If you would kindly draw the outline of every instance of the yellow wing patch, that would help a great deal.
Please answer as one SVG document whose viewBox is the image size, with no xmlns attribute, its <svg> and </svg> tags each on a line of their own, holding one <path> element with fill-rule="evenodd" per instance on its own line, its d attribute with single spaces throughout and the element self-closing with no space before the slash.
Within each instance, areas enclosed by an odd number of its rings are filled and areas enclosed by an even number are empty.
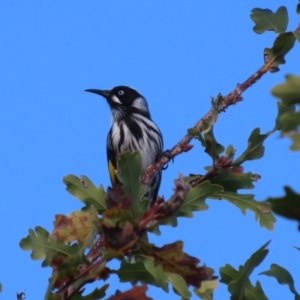
<svg viewBox="0 0 300 300">
<path fill-rule="evenodd" d="M 118 180 L 116 174 L 116 170 L 111 161 L 110 159 L 108 165 L 110 179 L 113 186 L 118 182 Z"/>
</svg>

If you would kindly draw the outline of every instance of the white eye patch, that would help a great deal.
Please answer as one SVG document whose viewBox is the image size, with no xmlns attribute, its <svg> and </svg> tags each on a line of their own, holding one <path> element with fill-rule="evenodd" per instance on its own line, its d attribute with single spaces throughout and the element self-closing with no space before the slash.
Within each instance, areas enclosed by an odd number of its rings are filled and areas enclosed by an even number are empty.
<svg viewBox="0 0 300 300">
<path fill-rule="evenodd" d="M 113 95 L 111 98 L 111 99 L 114 103 L 121 104 L 122 104 L 116 95 Z"/>
</svg>

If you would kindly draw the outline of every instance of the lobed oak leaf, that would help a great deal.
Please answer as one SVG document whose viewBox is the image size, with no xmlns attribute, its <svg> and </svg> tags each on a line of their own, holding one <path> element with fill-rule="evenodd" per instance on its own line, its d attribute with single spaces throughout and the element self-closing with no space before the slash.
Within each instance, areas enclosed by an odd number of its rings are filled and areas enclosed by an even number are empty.
<svg viewBox="0 0 300 300">
<path fill-rule="evenodd" d="M 210 269 L 204 266 L 198 266 L 200 260 L 183 252 L 183 244 L 180 240 L 171 244 L 167 244 L 162 247 L 157 247 L 152 244 L 149 244 L 145 242 L 141 242 L 141 249 L 144 254 L 148 256 L 153 257 L 155 264 L 161 265 L 164 271 L 170 273 L 174 273 L 179 275 L 184 278 L 187 284 L 199 288 L 202 281 L 217 278 L 212 275 L 213 273 Z"/>
<path fill-rule="evenodd" d="M 119 180 L 123 185 L 124 193 L 127 196 L 132 196 L 132 203 L 131 207 L 132 213 L 134 217 L 138 217 L 142 215 L 146 208 L 143 199 L 147 191 L 147 185 L 142 185 L 141 182 L 142 160 L 141 156 L 139 152 L 132 152 L 134 153 L 126 152 L 122 152 L 118 157 L 117 165 L 118 171 L 117 176 Z"/>
<path fill-rule="evenodd" d="M 279 33 L 285 31 L 287 27 L 288 21 L 288 12 L 285 6 L 280 6 L 274 14 L 270 9 L 266 9 L 256 8 L 252 9 L 250 17 L 255 23 L 255 25 L 253 29 L 256 33 L 260 34 L 268 30 L 269 31 L 274 31 Z"/>
<path fill-rule="evenodd" d="M 54 228 L 51 234 L 52 237 L 56 237 L 59 241 L 66 242 L 77 241 L 81 244 L 85 243 L 89 239 L 93 240 L 98 230 L 98 226 L 99 220 L 97 215 L 97 211 L 91 206 L 88 210 L 84 211 L 75 211 L 68 215 L 57 214 L 55 217 Z"/>
<path fill-rule="evenodd" d="M 269 203 L 256 201 L 253 194 L 238 194 L 233 192 L 227 191 L 221 191 L 215 193 L 212 198 L 219 199 L 224 199 L 230 202 L 235 205 L 241 210 L 243 214 L 246 214 L 246 210 L 250 210 L 254 212 L 255 216 L 255 219 L 259 221 L 260 225 L 261 226 L 271 230 L 274 228 L 274 223 L 276 222 L 276 218 L 274 216 L 271 211 L 271 207 Z"/>
<path fill-rule="evenodd" d="M 240 265 L 238 270 L 234 269 L 231 265 L 227 264 L 223 267 L 220 268 L 220 273 L 221 277 L 220 281 L 228 285 L 228 289 L 231 295 L 231 299 L 260 299 L 265 300 L 267 299 L 261 288 L 259 283 L 255 286 L 252 285 L 249 278 L 254 269 L 263 261 L 269 252 L 266 248 L 270 242 L 270 241 L 266 243 L 251 255 L 244 265 Z M 254 295 L 259 295 L 259 298 L 254 298 Z"/>
<path fill-rule="evenodd" d="M 288 285 L 288 286 L 290 290 L 295 296 L 294 300 L 298 300 L 300 299 L 300 295 L 296 290 L 294 283 L 294 280 L 292 276 L 289 271 L 277 264 L 273 264 L 275 263 L 271 264 L 270 270 L 266 271 L 260 273 L 260 275 L 266 275 L 272 277 L 274 277 L 280 284 L 284 285 Z"/>
<path fill-rule="evenodd" d="M 80 178 L 74 175 L 68 175 L 63 178 L 63 181 L 66 185 L 66 190 L 86 204 L 88 206 L 92 205 L 96 208 L 99 213 L 105 212 L 106 207 L 104 199 L 105 193 L 102 185 L 96 187 L 91 180 L 87 177 L 83 175 Z"/>
<path fill-rule="evenodd" d="M 264 51 L 264 57 L 265 63 L 269 65 L 270 66 L 270 70 L 271 72 L 275 72 L 279 71 L 279 69 L 278 65 L 281 64 L 285 64 L 285 56 L 294 46 L 296 39 L 296 37 L 293 32 L 283 32 L 278 35 L 273 44 L 272 48 L 265 48 Z"/>
</svg>

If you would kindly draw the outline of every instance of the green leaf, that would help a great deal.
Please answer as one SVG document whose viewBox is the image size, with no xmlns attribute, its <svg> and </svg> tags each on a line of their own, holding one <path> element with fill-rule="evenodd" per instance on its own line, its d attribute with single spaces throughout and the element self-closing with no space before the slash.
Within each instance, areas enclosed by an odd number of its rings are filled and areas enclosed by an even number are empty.
<svg viewBox="0 0 300 300">
<path fill-rule="evenodd" d="M 291 125 L 286 123 L 285 121 L 282 121 L 282 119 L 285 120 L 285 115 L 290 115 L 295 112 L 295 105 L 285 105 L 281 102 L 277 102 L 278 110 L 278 112 L 275 123 L 275 129 L 278 130 L 287 131 L 287 132 L 291 130 L 291 128 L 287 125 Z M 294 129 L 296 128 L 292 128 L 292 130 Z"/>
<path fill-rule="evenodd" d="M 235 293 L 241 295 L 242 288 L 245 280 L 248 279 L 251 274 L 256 267 L 264 260 L 267 255 L 269 251 L 269 250 L 265 248 L 269 245 L 270 241 L 266 243 L 255 252 L 249 258 L 244 265 L 239 267 L 239 276 L 238 280 L 234 283 L 229 285 L 229 289 Z"/>
<path fill-rule="evenodd" d="M 278 68 L 279 63 L 280 64 L 285 64 L 285 56 L 294 46 L 294 44 L 296 40 L 296 38 L 293 32 L 283 32 L 285 33 L 280 33 L 277 38 L 276 38 L 272 47 L 273 48 L 265 48 L 264 52 L 265 58 L 266 63 L 270 65 L 272 67 Z"/>
<path fill-rule="evenodd" d="M 205 147 L 205 142 L 204 138 L 201 133 L 201 132 L 194 128 L 190 128 L 187 130 L 188 134 L 189 134 L 200 141 L 202 146 Z"/>
<path fill-rule="evenodd" d="M 295 134 L 291 136 L 293 143 L 290 147 L 291 150 L 299 150 L 300 148 L 300 134 Z"/>
<path fill-rule="evenodd" d="M 63 178 L 63 182 L 67 185 L 66 190 L 86 204 L 88 206 L 92 205 L 96 208 L 99 213 L 103 213 L 106 208 L 105 197 L 105 193 L 102 185 L 96 187 L 91 180 L 87 177 L 82 175 L 80 178 L 74 175 L 68 175 Z"/>
<path fill-rule="evenodd" d="M 139 152 L 129 153 L 131 152 L 124 152 L 119 155 L 118 160 L 118 179 L 122 182 L 125 195 L 133 197 L 133 203 L 132 207 L 133 211 L 133 216 L 136 217 L 140 216 L 144 213 L 145 206 L 142 200 L 147 191 L 147 186 L 140 183 L 142 166 L 142 161 L 141 156 Z"/>
<path fill-rule="evenodd" d="M 267 198 L 265 202 L 271 204 L 272 211 L 277 214 L 281 216 L 285 217 L 289 219 L 295 220 L 299 222 L 299 231 L 300 229 L 300 194 L 295 193 L 290 187 L 286 186 L 284 188 L 286 195 L 282 197 L 274 198 Z"/>
<path fill-rule="evenodd" d="M 291 137 L 293 143 L 291 144 L 290 149 L 293 150 L 299 150 L 300 148 L 300 134 L 298 129 L 300 125 L 300 111 L 296 112 L 288 112 L 278 116 L 278 123 L 279 125 L 282 129 L 281 136 Z"/>
<path fill-rule="evenodd" d="M 276 120 L 276 129 L 281 130 L 281 135 L 290 137 L 293 142 L 291 146 L 291 150 L 300 150 L 300 135 L 299 131 L 300 123 L 300 111 L 294 110 L 299 107 L 300 101 L 300 77 L 293 75 L 286 75 L 286 82 L 280 84 L 273 87 L 272 92 L 275 96 L 281 99 L 281 102 L 278 103 L 278 114 Z"/>
<path fill-rule="evenodd" d="M 213 158 L 213 162 L 214 161 L 219 158 L 219 155 L 224 152 L 225 148 L 224 146 L 217 142 L 213 132 L 213 127 L 211 126 L 209 131 L 208 131 L 204 134 L 205 144 L 206 144 L 205 151 L 208 154 Z"/>
<path fill-rule="evenodd" d="M 166 292 L 170 291 L 169 290 L 168 285 L 167 279 L 168 281 L 168 273 L 165 273 L 161 265 L 155 265 L 154 261 L 149 259 L 144 259 L 143 262 L 146 269 L 153 277 L 155 279 L 156 285 L 160 287 Z"/>
<path fill-rule="evenodd" d="M 69 299 L 72 300 L 95 300 L 102 299 L 106 294 L 106 289 L 110 286 L 107 284 L 106 283 L 103 287 L 99 288 L 95 288 L 92 292 L 88 294 L 83 296 L 78 294 L 76 294 Z"/>
<path fill-rule="evenodd" d="M 226 152 L 226 154 L 229 159 L 233 159 L 236 151 L 233 145 L 229 145 L 226 149 L 225 154 Z"/>
<path fill-rule="evenodd" d="M 201 130 L 198 130 L 194 128 L 190 128 L 187 130 L 190 135 L 198 139 L 205 148 L 205 142 L 203 137 L 201 133 L 205 134 L 209 132 L 216 121 L 218 117 L 218 107 L 223 103 L 224 99 L 221 94 L 218 94 L 216 98 L 212 98 L 212 109 L 210 113 L 210 117 L 208 122 L 206 119 L 201 120 L 202 124 L 202 126 Z"/>
<path fill-rule="evenodd" d="M 271 211 L 271 208 L 269 204 L 265 202 L 259 202 L 253 199 L 253 195 L 249 194 L 238 194 L 226 191 L 215 192 L 214 197 L 219 198 L 225 199 L 235 205 L 241 210 L 243 214 L 246 214 L 246 210 L 248 209 L 254 212 L 256 220 L 259 220 L 260 226 L 268 229 L 273 231 L 274 225 L 276 220 Z"/>
<path fill-rule="evenodd" d="M 183 297 L 185 299 L 190 299 L 191 295 L 191 293 L 188 289 L 188 287 L 186 281 L 185 282 L 184 278 L 177 274 L 173 273 L 167 273 L 168 277 L 168 279 L 172 285 L 176 293 L 177 293 Z"/>
<path fill-rule="evenodd" d="M 230 264 L 226 264 L 224 267 L 220 267 L 220 275 L 221 277 L 220 282 L 224 283 L 227 285 L 228 285 L 232 282 L 236 280 L 239 276 L 239 272 L 233 268 Z"/>
<path fill-rule="evenodd" d="M 155 265 L 161 265 L 165 273 L 174 273 L 180 275 L 185 281 L 188 286 L 192 286 L 198 288 L 200 287 L 202 282 L 208 280 L 217 278 L 213 275 L 214 271 L 206 266 L 199 266 L 200 261 L 195 257 L 191 256 L 183 251 L 183 241 L 177 241 L 170 244 L 166 244 L 161 247 L 157 247 L 153 244 L 150 244 L 144 241 L 140 241 L 141 251 L 145 257 L 153 257 Z"/>
<path fill-rule="evenodd" d="M 274 277 L 279 283 L 283 285 L 284 284 L 288 285 L 290 290 L 295 296 L 295 300 L 300 300 L 300 296 L 296 290 L 294 285 L 294 281 L 293 278 L 289 272 L 284 268 L 276 264 L 271 264 L 271 266 L 270 270 L 259 273 L 267 276 Z"/>
<path fill-rule="evenodd" d="M 34 260 L 41 259 L 45 258 L 47 250 L 49 233 L 43 228 L 39 226 L 38 225 L 35 229 L 35 233 L 33 229 L 29 229 L 29 235 L 25 238 L 23 238 L 20 242 L 20 247 L 24 250 L 32 250 L 31 258 Z"/>
<path fill-rule="evenodd" d="M 238 271 L 234 269 L 231 265 L 227 264 L 223 267 L 220 268 L 221 282 L 228 284 L 228 289 L 231 294 L 231 300 L 247 299 L 246 294 L 250 294 L 249 289 L 251 285 L 249 277 L 253 271 L 264 259 L 269 252 L 266 248 L 270 242 L 270 240 L 250 256 L 250 257 L 245 264 L 240 266 Z M 259 288 L 258 286 L 257 291 L 258 293 Z M 248 289 L 248 291 L 245 290 Z"/>
<path fill-rule="evenodd" d="M 123 259 L 121 263 L 121 266 L 116 272 L 119 277 L 121 282 L 126 282 L 139 281 L 142 283 L 158 286 L 167 292 L 168 292 L 168 288 L 167 277 L 166 273 L 162 270 L 161 266 L 155 266 L 153 262 L 146 259 L 142 261 L 138 261 L 134 263 L 130 263 Z"/>
<path fill-rule="evenodd" d="M 202 122 L 202 131 L 204 135 L 208 133 L 212 130 L 213 126 L 215 123 L 218 117 L 218 111 L 216 107 L 214 105 L 214 99 L 212 99 L 212 107 L 211 116 L 209 120 L 204 119 Z M 219 102 L 222 98 L 218 98 L 217 102 L 218 101 Z"/>
<path fill-rule="evenodd" d="M 37 226 L 35 230 L 29 229 L 29 235 L 25 238 L 21 239 L 20 243 L 20 247 L 24 250 L 32 250 L 31 256 L 32 260 L 43 259 L 42 267 L 49 266 L 53 258 L 57 255 L 61 255 L 65 257 L 73 257 L 77 259 L 82 253 L 84 249 L 80 248 L 78 244 L 67 245 L 59 241 L 55 238 L 51 238 L 48 233 L 43 227 Z"/>
<path fill-rule="evenodd" d="M 219 158 L 219 154 L 221 154 L 226 149 L 219 143 L 218 143 L 214 136 L 213 132 L 213 128 L 211 125 L 210 127 L 208 123 L 203 122 L 203 126 L 207 126 L 205 128 L 208 130 L 204 131 L 203 130 L 204 136 L 201 135 L 201 132 L 193 128 L 188 129 L 188 133 L 199 140 L 200 141 L 202 146 L 205 147 L 205 152 L 209 154 L 214 160 Z"/>
<path fill-rule="evenodd" d="M 254 31 L 259 34 L 263 33 L 266 31 L 274 31 L 278 33 L 285 32 L 287 27 L 288 21 L 288 12 L 286 8 L 287 7 L 282 6 L 281 7 L 280 6 L 274 14 L 270 9 L 264 9 L 256 8 L 252 9 L 250 17 L 255 23 L 255 25 L 253 28 Z"/>
<path fill-rule="evenodd" d="M 293 130 L 297 130 L 297 129 L 300 124 L 300 111 L 296 112 L 288 112 L 284 114 L 279 117 L 279 121 L 283 128 L 283 135 L 285 135 L 289 133 L 289 132 Z"/>
<path fill-rule="evenodd" d="M 212 295 L 214 291 L 218 286 L 218 280 L 206 280 L 208 281 L 203 281 L 200 288 L 194 288 L 194 293 L 199 297 L 204 300 L 213 300 L 213 299 Z"/>
<path fill-rule="evenodd" d="M 225 191 L 236 192 L 240 189 L 250 189 L 254 188 L 254 186 L 253 182 L 257 181 L 261 177 L 257 174 L 255 174 L 251 172 L 246 173 L 242 173 L 238 168 L 237 172 L 235 169 L 219 169 L 216 176 L 212 179 L 211 178 L 211 183 L 215 184 L 220 185 L 224 188 Z"/>
<path fill-rule="evenodd" d="M 248 160 L 254 160 L 263 157 L 265 148 L 263 145 L 263 143 L 268 136 L 275 131 L 271 131 L 264 134 L 260 134 L 260 130 L 259 128 L 255 128 L 250 135 L 249 139 L 248 140 L 248 146 L 246 150 L 233 162 L 233 165 L 238 166 L 242 164 L 244 162 Z"/>
<path fill-rule="evenodd" d="M 259 281 L 257 281 L 255 286 L 251 285 L 250 281 L 246 283 L 245 288 L 245 299 L 250 300 L 268 300 L 268 299 L 263 290 Z"/>
<path fill-rule="evenodd" d="M 198 211 L 207 210 L 208 206 L 205 202 L 205 201 L 209 196 L 222 189 L 220 186 L 214 185 L 213 185 L 207 181 L 193 188 L 190 188 L 185 198 L 183 203 L 178 211 L 178 215 L 176 216 L 183 217 L 192 217 L 194 216 L 193 212 Z"/>
<path fill-rule="evenodd" d="M 285 105 L 289 105 L 300 104 L 300 77 L 295 75 L 289 74 L 285 76 L 286 80 L 285 82 L 280 84 L 273 87 L 271 91 L 273 95 L 281 99 L 282 103 Z"/>
<path fill-rule="evenodd" d="M 168 218 L 158 221 L 158 223 L 154 224 L 150 231 L 155 232 L 153 233 L 159 234 L 160 232 L 158 227 L 161 225 L 170 225 L 173 227 L 177 226 L 178 223 L 177 220 L 178 217 L 189 217 L 189 218 L 194 216 L 193 212 L 196 211 L 207 210 L 208 206 L 205 202 L 206 199 L 218 191 L 222 190 L 221 186 L 211 184 L 208 180 L 193 188 L 190 188 L 181 206 L 177 212 L 172 216 Z"/>
<path fill-rule="evenodd" d="M 261 287 L 261 285 L 259 281 L 256 282 L 256 286 L 252 285 L 249 279 L 245 279 L 245 299 L 250 300 L 268 300 Z M 237 281 L 240 275 L 238 271 L 234 269 L 231 265 L 227 264 L 223 267 L 222 268 L 221 279 L 220 281 L 228 285 Z M 236 298 L 230 297 L 232 298 L 230 299 L 238 299 Z"/>
</svg>

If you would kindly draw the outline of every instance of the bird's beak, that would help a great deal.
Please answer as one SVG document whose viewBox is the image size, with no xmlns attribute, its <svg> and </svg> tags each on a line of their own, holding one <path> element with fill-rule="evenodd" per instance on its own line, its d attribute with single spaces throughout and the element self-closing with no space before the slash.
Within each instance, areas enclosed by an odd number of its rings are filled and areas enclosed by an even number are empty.
<svg viewBox="0 0 300 300">
<path fill-rule="evenodd" d="M 85 91 L 97 94 L 102 96 L 107 99 L 110 93 L 110 91 L 108 90 L 90 89 L 86 89 Z"/>
</svg>

